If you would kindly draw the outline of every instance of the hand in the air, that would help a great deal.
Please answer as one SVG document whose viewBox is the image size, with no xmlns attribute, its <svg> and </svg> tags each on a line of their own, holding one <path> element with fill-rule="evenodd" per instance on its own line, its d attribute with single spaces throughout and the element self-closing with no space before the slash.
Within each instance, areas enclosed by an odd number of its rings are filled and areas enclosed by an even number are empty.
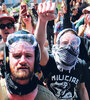
<svg viewBox="0 0 90 100">
<path fill-rule="evenodd" d="M 49 2 L 40 3 L 38 6 L 38 14 L 39 16 L 37 17 L 43 21 L 47 22 L 48 21 L 54 20 L 57 16 L 56 12 L 55 14 L 56 6 L 57 6 L 56 3 L 51 2 L 53 1 L 47 1 Z"/>
</svg>

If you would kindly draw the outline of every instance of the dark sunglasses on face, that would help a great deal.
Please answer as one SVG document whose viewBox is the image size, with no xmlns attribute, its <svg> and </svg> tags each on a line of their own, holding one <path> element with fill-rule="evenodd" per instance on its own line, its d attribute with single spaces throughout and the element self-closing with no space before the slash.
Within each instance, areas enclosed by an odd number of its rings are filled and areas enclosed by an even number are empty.
<svg viewBox="0 0 90 100">
<path fill-rule="evenodd" d="M 0 29 L 5 29 L 6 26 L 9 30 L 10 29 L 15 26 L 13 25 L 15 24 L 9 23 L 5 24 L 0 24 Z"/>
<path fill-rule="evenodd" d="M 90 14 L 90 11 L 88 11 L 87 14 Z"/>
<path fill-rule="evenodd" d="M 28 18 L 32 16 L 31 15 L 27 15 Z"/>
</svg>

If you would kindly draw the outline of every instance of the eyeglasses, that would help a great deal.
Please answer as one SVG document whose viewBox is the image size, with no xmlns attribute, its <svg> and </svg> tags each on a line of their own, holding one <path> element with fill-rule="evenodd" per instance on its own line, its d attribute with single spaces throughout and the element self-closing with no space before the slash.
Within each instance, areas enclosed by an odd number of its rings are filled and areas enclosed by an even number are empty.
<svg viewBox="0 0 90 100">
<path fill-rule="evenodd" d="M 13 46 L 19 45 L 17 44 L 21 42 L 22 44 L 22 42 L 26 42 L 30 44 L 29 47 L 34 47 L 32 48 L 36 47 L 37 43 L 37 42 L 35 38 L 32 34 L 29 33 L 29 34 L 27 34 L 28 32 L 27 31 L 25 35 L 25 31 L 19 31 L 12 34 L 9 34 L 7 38 L 6 45 L 10 48 L 8 49 L 13 48 L 15 48 L 11 45 L 14 43 L 17 43 Z M 20 34 L 20 32 L 21 32 L 21 33 Z M 16 33 L 16 34 L 15 35 L 15 33 Z"/>
<path fill-rule="evenodd" d="M 9 30 L 10 29 L 15 26 L 14 25 L 13 23 L 8 23 L 6 24 L 0 24 L 0 29 L 3 29 L 4 30 L 6 26 Z"/>
<path fill-rule="evenodd" d="M 28 18 L 32 16 L 31 15 L 27 15 Z"/>
</svg>

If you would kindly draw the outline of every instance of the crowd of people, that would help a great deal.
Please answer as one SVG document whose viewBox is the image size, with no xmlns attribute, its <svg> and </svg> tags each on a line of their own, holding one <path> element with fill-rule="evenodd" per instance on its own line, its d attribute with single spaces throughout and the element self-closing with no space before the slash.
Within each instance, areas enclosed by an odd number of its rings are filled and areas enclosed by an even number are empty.
<svg viewBox="0 0 90 100">
<path fill-rule="evenodd" d="M 0 9 L 0 96 L 1 100 L 89 100 L 90 98 L 90 77 L 89 79 L 90 73 L 90 31 L 89 33 L 90 27 L 90 5 L 87 1 L 83 2 L 81 1 L 83 0 L 62 0 L 61 9 L 57 9 L 57 2 L 53 2 L 50 0 L 49 1 L 38 4 L 34 4 L 32 9 L 24 1 L 20 3 L 20 8 L 19 12 L 14 8 L 10 13 L 8 12 L 7 7 L 4 3 Z"/>
</svg>

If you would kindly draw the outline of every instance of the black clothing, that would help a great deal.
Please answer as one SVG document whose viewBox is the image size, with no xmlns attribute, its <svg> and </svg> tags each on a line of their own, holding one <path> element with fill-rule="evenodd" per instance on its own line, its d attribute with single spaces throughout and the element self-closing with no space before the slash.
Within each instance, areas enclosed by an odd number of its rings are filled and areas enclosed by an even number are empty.
<svg viewBox="0 0 90 100">
<path fill-rule="evenodd" d="M 65 0 L 65 3 L 67 7 L 67 13 L 64 14 L 63 21 L 63 29 L 68 28 L 72 28 L 72 24 L 70 20 L 70 5 L 69 4 L 71 0 Z"/>
<path fill-rule="evenodd" d="M 89 96 L 89 100 L 90 98 L 90 62 L 87 63 L 88 69 L 88 71 L 86 75 L 87 75 L 87 80 L 86 78 L 85 83 Z"/>
<path fill-rule="evenodd" d="M 81 83 L 85 81 L 85 76 L 84 72 L 85 73 L 84 71 L 86 71 L 86 65 L 83 61 L 82 63 L 82 60 L 78 60 L 81 61 L 77 63 L 75 69 L 72 69 L 70 73 L 68 72 L 70 71 L 65 71 L 65 70 L 62 72 L 58 70 L 54 59 L 53 56 L 50 55 L 49 60 L 46 66 L 42 67 L 42 70 L 45 78 L 47 78 L 47 84 L 49 89 L 54 93 L 57 98 L 62 98 L 66 99 L 73 98 L 74 95 L 75 97 L 74 92 L 74 90 L 79 82 L 80 83 Z"/>
<path fill-rule="evenodd" d="M 89 61 L 90 63 L 90 40 L 83 37 L 79 37 L 81 38 L 80 51 L 79 58 L 86 61 L 88 67 L 88 71 L 87 74 L 89 75 L 87 75 L 84 73 L 87 77 L 85 80 L 85 83 L 88 91 L 89 97 L 90 99 L 90 66 L 89 68 L 90 64 Z M 72 26 L 70 22 L 69 16 L 70 17 L 69 15 L 71 15 L 67 13 L 65 14 L 64 15 L 64 19 L 65 19 L 67 20 L 63 20 L 63 24 L 64 22 L 63 27 L 67 28 L 71 28 Z M 84 4 L 87 5 L 86 3 L 81 4 L 84 5 Z M 69 6 L 69 5 L 68 4 L 68 6 Z M 69 24 L 66 24 L 67 23 Z"/>
<path fill-rule="evenodd" d="M 80 53 L 79 58 L 80 58 L 86 61 L 86 63 L 87 61 L 88 71 L 86 75 L 87 77 L 85 81 L 86 86 L 89 96 L 90 99 L 90 40 L 86 38 L 82 37 L 81 38 L 80 51 Z"/>
<path fill-rule="evenodd" d="M 49 44 L 49 48 L 51 51 L 52 45 L 54 42 L 54 29 L 53 28 L 54 24 L 54 20 L 50 21 L 49 21 L 47 25 L 47 39 Z"/>
<path fill-rule="evenodd" d="M 76 14 L 78 15 L 72 15 L 71 18 L 72 22 L 74 22 L 80 18 L 81 14 L 79 13 Z"/>
<path fill-rule="evenodd" d="M 86 62 L 90 62 L 90 40 L 84 37 L 80 37 L 81 41 L 80 47 L 80 51 L 79 58 L 80 58 L 86 61 Z"/>
</svg>

